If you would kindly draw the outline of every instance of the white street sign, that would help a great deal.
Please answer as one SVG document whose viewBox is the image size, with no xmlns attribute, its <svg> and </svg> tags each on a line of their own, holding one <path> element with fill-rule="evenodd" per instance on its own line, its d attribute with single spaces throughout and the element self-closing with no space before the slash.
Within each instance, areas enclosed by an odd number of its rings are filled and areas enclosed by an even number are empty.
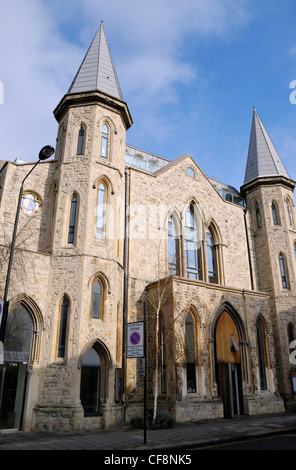
<svg viewBox="0 0 296 470">
<path fill-rule="evenodd" d="M 135 358 L 144 357 L 144 322 L 136 322 L 127 324 L 127 358 Z"/>
</svg>

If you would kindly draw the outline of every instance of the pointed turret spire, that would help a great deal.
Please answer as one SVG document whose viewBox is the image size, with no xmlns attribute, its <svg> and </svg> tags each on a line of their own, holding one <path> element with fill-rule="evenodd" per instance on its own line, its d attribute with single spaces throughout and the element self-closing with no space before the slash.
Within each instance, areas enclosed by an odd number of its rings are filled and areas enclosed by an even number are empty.
<svg viewBox="0 0 296 470">
<path fill-rule="evenodd" d="M 98 90 L 118 99 L 123 100 L 122 95 L 113 61 L 110 52 L 102 20 L 98 30 L 71 85 L 69 89 L 68 93 L 84 92 L 89 91 Z"/>
<path fill-rule="evenodd" d="M 253 110 L 253 116 L 250 139 L 247 163 L 244 184 L 261 177 L 276 176 L 282 176 L 289 179 L 291 179 L 278 153 L 275 148 L 254 107 Z"/>
</svg>

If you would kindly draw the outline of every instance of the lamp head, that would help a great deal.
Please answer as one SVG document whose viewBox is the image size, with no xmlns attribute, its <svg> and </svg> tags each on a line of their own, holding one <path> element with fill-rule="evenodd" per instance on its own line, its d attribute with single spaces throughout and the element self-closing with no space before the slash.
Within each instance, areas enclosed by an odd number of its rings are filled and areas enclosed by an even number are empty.
<svg viewBox="0 0 296 470">
<path fill-rule="evenodd" d="M 55 150 L 53 147 L 48 145 L 48 146 L 43 147 L 39 153 L 39 160 L 45 160 L 49 158 L 54 154 Z"/>
</svg>

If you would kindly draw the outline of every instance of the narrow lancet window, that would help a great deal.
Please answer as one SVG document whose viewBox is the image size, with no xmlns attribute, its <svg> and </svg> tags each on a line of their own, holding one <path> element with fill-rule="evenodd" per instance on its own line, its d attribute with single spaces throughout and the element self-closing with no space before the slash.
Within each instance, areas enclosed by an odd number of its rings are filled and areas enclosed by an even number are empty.
<svg viewBox="0 0 296 470">
<path fill-rule="evenodd" d="M 85 127 L 81 126 L 79 131 L 78 138 L 77 151 L 77 155 L 82 155 L 84 152 L 84 139 L 85 133 L 84 128 Z"/>
<path fill-rule="evenodd" d="M 273 221 L 274 225 L 278 225 L 278 222 L 277 211 L 275 203 L 272 203 L 272 211 Z"/>
<path fill-rule="evenodd" d="M 207 230 L 206 235 L 206 242 L 207 256 L 208 274 L 208 278 L 209 282 L 213 283 L 217 283 L 217 276 L 216 265 L 217 267 L 216 258 L 216 248 L 214 244 L 214 239 L 211 230 Z"/>
<path fill-rule="evenodd" d="M 108 142 L 109 130 L 107 125 L 105 123 L 102 129 L 101 144 L 101 151 L 100 155 L 105 158 L 109 157 L 108 156 Z"/>
<path fill-rule="evenodd" d="M 103 295 L 102 297 L 103 292 L 102 291 L 102 285 L 100 281 L 101 280 L 96 280 L 93 286 L 92 297 L 92 318 L 101 319 L 102 313 L 102 301 Z"/>
<path fill-rule="evenodd" d="M 74 195 L 71 200 L 70 213 L 69 225 L 68 236 L 68 243 L 69 243 L 73 244 L 75 239 L 76 218 L 77 210 L 77 197 Z"/>
<path fill-rule="evenodd" d="M 256 201 L 255 206 L 256 220 L 257 224 L 257 228 L 261 228 L 261 218 L 259 206 L 257 202 Z"/>
<path fill-rule="evenodd" d="M 186 357 L 186 371 L 187 389 L 187 393 L 196 393 L 196 372 L 195 367 L 196 369 L 195 358 L 195 341 L 194 326 L 194 322 L 191 314 L 189 312 L 186 317 L 185 324 L 185 343 L 186 351 L 185 349 Z"/>
<path fill-rule="evenodd" d="M 280 270 L 282 283 L 282 287 L 285 289 L 287 289 L 287 279 L 286 275 L 285 262 L 282 254 L 280 254 L 279 259 Z"/>
<path fill-rule="evenodd" d="M 179 274 L 179 240 L 178 236 L 175 222 L 173 216 L 171 216 L 168 222 L 168 261 L 169 275 L 175 275 Z"/>
<path fill-rule="evenodd" d="M 59 358 L 63 358 L 65 357 L 66 345 L 67 329 L 68 317 L 68 313 L 69 303 L 67 297 L 64 297 L 64 298 L 61 304 L 60 311 L 60 326 L 59 333 L 58 352 L 58 356 Z"/>
<path fill-rule="evenodd" d="M 104 240 L 105 222 L 105 215 L 106 193 L 106 187 L 104 183 L 100 183 L 98 190 L 97 214 L 96 219 L 96 238 L 100 240 Z"/>
</svg>

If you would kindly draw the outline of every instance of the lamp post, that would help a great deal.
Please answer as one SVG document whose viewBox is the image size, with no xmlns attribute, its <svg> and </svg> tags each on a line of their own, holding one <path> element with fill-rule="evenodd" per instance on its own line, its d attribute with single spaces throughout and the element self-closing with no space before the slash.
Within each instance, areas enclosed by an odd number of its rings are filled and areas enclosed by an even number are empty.
<svg viewBox="0 0 296 470">
<path fill-rule="evenodd" d="M 11 244 L 10 253 L 5 286 L 3 301 L 3 309 L 1 325 L 0 330 L 0 342 L 2 342 L 2 348 L 4 342 L 6 326 L 9 306 L 8 295 L 9 284 L 15 245 L 18 223 L 21 204 L 23 193 L 23 187 L 25 181 L 39 163 L 41 161 L 46 160 L 52 156 L 56 150 L 51 146 L 44 146 L 39 153 L 39 159 L 31 169 L 25 177 L 22 182 L 19 194 L 18 203 L 15 219 L 13 235 Z"/>
</svg>

